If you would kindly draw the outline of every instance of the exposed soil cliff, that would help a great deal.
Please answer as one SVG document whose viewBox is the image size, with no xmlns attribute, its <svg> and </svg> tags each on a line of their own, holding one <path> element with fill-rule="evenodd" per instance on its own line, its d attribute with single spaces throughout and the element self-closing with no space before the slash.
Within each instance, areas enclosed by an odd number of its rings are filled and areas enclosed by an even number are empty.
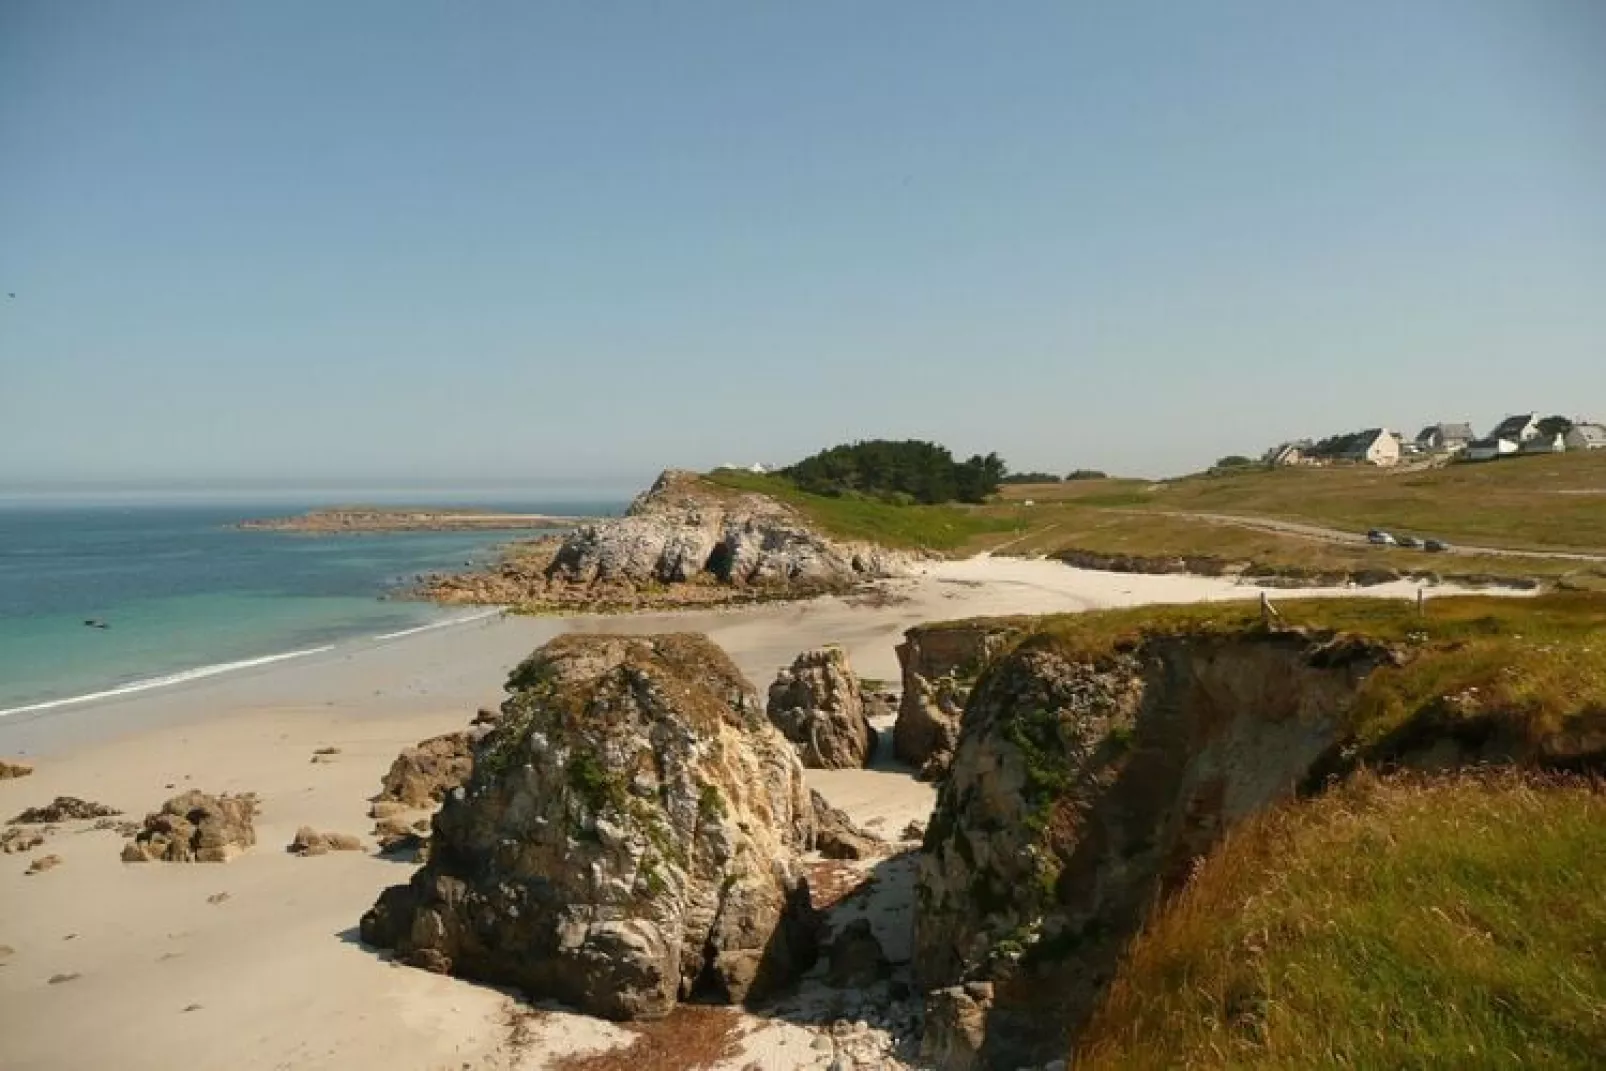
<svg viewBox="0 0 1606 1071">
<path fill-rule="evenodd" d="M 441 601 L 523 603 L 541 606 L 625 609 L 805 596 L 847 590 L 866 581 L 907 571 L 905 556 L 870 544 L 838 542 L 819 533 L 793 508 L 759 493 L 742 493 L 715 486 L 694 473 L 669 469 L 633 503 L 625 517 L 581 526 L 560 542 L 524 548 L 516 557 L 489 572 L 431 579 L 422 593 Z"/>
</svg>

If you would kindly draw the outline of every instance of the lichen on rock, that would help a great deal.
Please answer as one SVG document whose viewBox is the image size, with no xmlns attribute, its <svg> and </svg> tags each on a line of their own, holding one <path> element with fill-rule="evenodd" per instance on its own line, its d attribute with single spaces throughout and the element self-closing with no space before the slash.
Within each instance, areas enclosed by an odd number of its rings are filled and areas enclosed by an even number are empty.
<svg viewBox="0 0 1606 1071">
<path fill-rule="evenodd" d="M 799 857 L 814 840 L 814 811 L 796 753 L 764 717 L 757 695 L 721 650 L 699 635 L 630 637 L 571 635 L 549 642 L 511 673 L 501 722 L 475 746 L 474 774 L 449 795 L 436 820 L 429 861 L 407 885 L 389 888 L 362 920 L 362 938 L 414 966 L 520 987 L 532 996 L 557 999 L 589 1013 L 620 1020 L 666 1015 L 682 998 L 738 1003 L 780 985 L 811 965 L 817 953 L 817 923 Z"/>
</svg>

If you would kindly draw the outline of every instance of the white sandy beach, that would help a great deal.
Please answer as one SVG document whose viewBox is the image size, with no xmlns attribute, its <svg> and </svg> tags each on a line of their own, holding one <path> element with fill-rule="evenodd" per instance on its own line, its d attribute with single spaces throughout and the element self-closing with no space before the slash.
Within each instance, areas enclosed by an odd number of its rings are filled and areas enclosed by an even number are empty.
<svg viewBox="0 0 1606 1071">
<path fill-rule="evenodd" d="M 0 719 L 0 756 L 36 762 L 34 776 L 0 783 L 0 819 L 66 794 L 108 803 L 136 820 L 182 789 L 258 792 L 257 848 L 229 864 L 123 864 L 117 834 L 70 822 L 32 853 L 0 856 L 0 951 L 0 1066 L 10 1069 L 331 1068 L 353 1069 L 538 1068 L 559 1054 L 631 1040 L 621 1028 L 554 1013 L 525 1026 L 522 1044 L 510 1044 L 510 1017 L 520 1005 L 500 991 L 391 964 L 355 941 L 355 924 L 383 887 L 406 880 L 413 867 L 366 852 L 298 859 L 283 851 L 298 826 L 368 835 L 367 802 L 397 751 L 421 738 L 462 727 L 478 706 L 498 704 L 506 671 L 541 643 L 562 631 L 701 631 L 713 637 L 761 689 L 802 649 L 828 642 L 841 644 L 862 676 L 897 680 L 894 646 L 911 624 L 958 617 L 1077 610 L 1108 606 L 1258 597 L 1258 590 L 1225 580 L 1086 572 L 1051 562 L 982 558 L 930 566 L 924 576 L 888 585 L 901 599 L 880 607 L 836 598 L 725 611 L 580 619 L 498 618 L 335 651 L 103 703 Z M 889 836 L 929 813 L 934 791 L 899 769 L 812 772 L 815 787 L 861 822 Z M 821 1066 L 832 1057 L 805 1028 L 778 1020 L 753 1021 L 734 1066 Z M 907 906 L 895 902 L 903 864 L 892 862 L 881 882 L 889 899 L 869 913 L 891 958 L 907 957 Z M 1414 599 L 1417 585 L 1404 583 L 1352 592 L 1303 592 Z M 49 853 L 62 857 L 56 869 L 25 877 L 30 859 Z M 313 749 L 341 748 L 334 762 L 313 764 Z"/>
</svg>

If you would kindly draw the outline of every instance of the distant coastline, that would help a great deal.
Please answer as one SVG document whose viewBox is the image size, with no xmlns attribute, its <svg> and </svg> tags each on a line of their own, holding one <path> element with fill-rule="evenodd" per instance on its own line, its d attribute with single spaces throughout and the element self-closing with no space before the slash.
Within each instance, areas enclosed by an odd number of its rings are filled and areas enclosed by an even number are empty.
<svg viewBox="0 0 1606 1071">
<path fill-rule="evenodd" d="M 402 507 L 364 507 L 317 508 L 291 516 L 249 519 L 234 525 L 236 529 L 300 532 L 325 534 L 348 532 L 539 530 L 570 528 L 585 522 L 589 518 L 526 513 L 510 513 L 458 508 Z"/>
</svg>

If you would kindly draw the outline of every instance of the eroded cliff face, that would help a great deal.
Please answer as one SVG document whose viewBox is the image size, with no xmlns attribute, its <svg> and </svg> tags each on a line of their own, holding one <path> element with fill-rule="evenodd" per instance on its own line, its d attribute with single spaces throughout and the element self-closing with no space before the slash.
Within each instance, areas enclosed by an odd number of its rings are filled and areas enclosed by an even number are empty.
<svg viewBox="0 0 1606 1071">
<path fill-rule="evenodd" d="M 1063 653 L 1047 637 L 1030 638 L 988 668 L 970 697 L 957 750 L 925 839 L 917 890 L 914 967 L 917 981 L 928 993 L 927 1058 L 938 1068 L 1012 1067 L 1059 1058 L 1155 896 L 1174 886 L 1235 821 L 1293 792 L 1344 732 L 1344 717 L 1363 679 L 1394 654 L 1381 646 L 1285 632 L 1227 638 L 1157 639 L 1091 663 Z M 955 1007 L 964 1010 L 965 1030 L 943 1019 Z"/>
<path fill-rule="evenodd" d="M 770 721 L 796 746 L 804 767 L 821 769 L 856 768 L 868 765 L 874 753 L 878 735 L 870 723 L 871 711 L 879 709 L 874 696 L 867 696 L 844 651 L 836 646 L 802 652 L 790 667 L 782 670 L 769 688 L 767 712 Z"/>
<path fill-rule="evenodd" d="M 407 884 L 388 889 L 361 922 L 364 941 L 393 949 L 406 964 L 522 988 L 532 996 L 556 998 L 591 1014 L 618 1019 L 661 1017 L 685 998 L 737 1003 L 784 983 L 809 966 L 816 955 L 816 922 L 799 856 L 815 843 L 815 808 L 794 749 L 767 721 L 757 695 L 721 650 L 701 636 L 612 637 L 575 635 L 554 640 L 514 671 L 500 722 L 475 745 L 473 772 L 467 784 L 449 792 L 436 821 L 428 863 Z"/>
<path fill-rule="evenodd" d="M 946 774 L 959 739 L 960 719 L 972 686 L 988 660 L 1020 635 L 1021 629 L 1005 620 L 919 626 L 906 630 L 904 642 L 896 648 L 902 675 L 902 692 L 894 733 L 894 752 L 898 759 L 916 768 L 923 779 L 937 780 Z"/>
</svg>

